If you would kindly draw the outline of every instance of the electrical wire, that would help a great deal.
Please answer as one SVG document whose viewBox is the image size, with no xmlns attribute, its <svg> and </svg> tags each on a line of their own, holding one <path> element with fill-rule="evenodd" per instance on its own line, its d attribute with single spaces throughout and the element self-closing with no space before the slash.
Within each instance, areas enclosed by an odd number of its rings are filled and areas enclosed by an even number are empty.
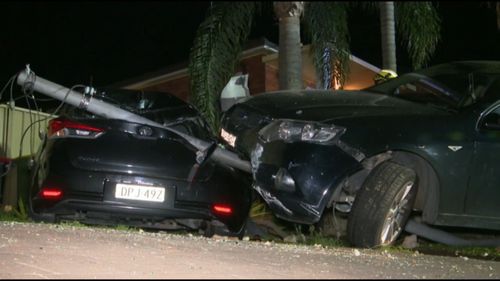
<svg viewBox="0 0 500 281">
<path fill-rule="evenodd" d="M 9 85 L 14 83 L 14 81 L 18 75 L 18 74 L 14 75 L 8 80 L 8 81 L 0 92 L 0 100 L 1 102 L 2 98 L 4 92 Z M 12 88 L 11 86 L 11 90 L 12 92 Z M 12 93 L 11 94 L 12 96 Z"/>
<path fill-rule="evenodd" d="M 34 95 L 34 85 L 36 81 L 36 76 L 35 71 L 29 70 L 26 81 L 22 86 L 23 95 L 14 99 L 13 90 L 14 83 L 21 71 L 11 77 L 7 82 L 0 92 L 0 99 L 1 101 L 4 92 L 10 85 L 10 102 L 14 102 L 22 98 L 25 98 L 27 105 L 30 118 L 30 124 L 24 131 L 21 138 L 20 144 L 19 157 L 21 157 L 23 148 L 24 139 L 27 133 L 33 125 L 37 124 L 40 126 L 40 122 L 47 120 L 47 119 L 55 117 L 59 111 L 66 102 L 66 100 L 70 93 L 76 89 L 79 88 L 85 89 L 86 85 L 79 84 L 75 85 L 68 90 L 63 99 L 58 106 L 52 113 L 45 117 L 39 120 L 33 121 L 33 112 L 31 108 L 31 104 L 30 99 L 33 100 L 34 109 L 37 113 L 41 111 L 38 106 L 37 100 Z M 30 153 L 33 154 L 34 148 L 34 141 L 31 137 L 30 144 Z M 45 99 L 48 100 L 54 100 L 52 99 Z"/>
<path fill-rule="evenodd" d="M 35 110 L 37 113 L 38 111 L 38 106 L 36 100 L 33 95 L 34 90 L 33 88 L 34 84 L 36 81 L 36 76 L 34 72 L 30 70 L 26 79 L 30 81 L 24 83 L 22 88 L 27 105 L 29 114 L 30 121 L 30 125 L 31 124 L 33 124 L 33 114 L 31 108 L 30 98 L 32 98 L 34 102 Z M 34 141 L 32 136 L 30 139 L 30 154 L 33 154 L 34 146 Z M 24 85 L 30 85 L 30 87 L 29 88 Z M 31 125 L 30 126 L 27 127 L 31 127 Z M 21 144 L 22 146 L 22 141 Z"/>
<path fill-rule="evenodd" d="M 65 95 L 64 99 L 63 99 L 59 105 L 50 115 L 43 118 L 30 124 L 25 130 L 21 138 L 19 156 L 21 158 L 24 138 L 29 129 L 36 123 L 38 123 L 44 121 L 57 115 L 57 114 L 62 107 L 66 102 L 67 97 L 68 97 L 71 92 L 78 88 L 82 88 L 85 89 L 86 85 L 77 84 L 70 88 Z"/>
</svg>

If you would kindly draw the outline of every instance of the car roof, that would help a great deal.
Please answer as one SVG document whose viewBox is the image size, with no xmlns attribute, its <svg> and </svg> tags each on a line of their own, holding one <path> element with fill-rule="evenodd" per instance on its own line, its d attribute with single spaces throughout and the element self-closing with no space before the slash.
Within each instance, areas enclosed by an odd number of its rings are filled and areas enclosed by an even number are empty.
<svg viewBox="0 0 500 281">
<path fill-rule="evenodd" d="M 452 62 L 440 64 L 416 71 L 415 72 L 426 75 L 432 75 L 436 73 L 451 73 L 449 72 L 456 73 L 454 72 L 461 73 L 469 72 L 480 73 L 496 73 L 500 74 L 500 61 L 455 61 Z"/>
</svg>

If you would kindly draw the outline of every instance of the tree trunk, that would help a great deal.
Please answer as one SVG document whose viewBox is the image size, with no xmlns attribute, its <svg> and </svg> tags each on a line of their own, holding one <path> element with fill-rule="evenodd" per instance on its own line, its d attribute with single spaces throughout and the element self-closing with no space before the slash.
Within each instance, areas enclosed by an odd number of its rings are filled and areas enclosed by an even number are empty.
<svg viewBox="0 0 500 281">
<path fill-rule="evenodd" d="M 500 32 L 500 2 L 496 2 L 496 7 L 497 23 L 497 28 Z"/>
<path fill-rule="evenodd" d="M 276 14 L 279 19 L 279 83 L 280 89 L 288 89 L 295 90 L 302 89 L 302 60 L 300 32 L 300 16 L 303 14 L 304 2 L 274 2 L 274 9 Z"/>
<path fill-rule="evenodd" d="M 397 72 L 396 55 L 395 30 L 394 7 L 394 2 L 390 1 L 386 1 L 382 2 L 379 2 L 380 13 L 381 33 L 381 41 L 383 64 L 383 68 L 392 70 Z"/>
</svg>

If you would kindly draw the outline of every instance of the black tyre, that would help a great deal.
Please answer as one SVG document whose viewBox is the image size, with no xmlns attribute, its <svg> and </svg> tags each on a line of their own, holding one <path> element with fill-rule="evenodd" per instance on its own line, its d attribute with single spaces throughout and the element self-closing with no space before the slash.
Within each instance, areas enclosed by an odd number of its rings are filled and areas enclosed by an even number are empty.
<svg viewBox="0 0 500 281">
<path fill-rule="evenodd" d="M 413 170 L 393 162 L 388 161 L 381 164 L 374 169 L 367 178 L 361 189 L 358 192 L 348 219 L 347 233 L 349 241 L 357 247 L 372 247 L 390 245 L 394 243 L 404 229 L 404 227 L 410 215 L 416 197 L 418 184 L 416 174 Z"/>
</svg>

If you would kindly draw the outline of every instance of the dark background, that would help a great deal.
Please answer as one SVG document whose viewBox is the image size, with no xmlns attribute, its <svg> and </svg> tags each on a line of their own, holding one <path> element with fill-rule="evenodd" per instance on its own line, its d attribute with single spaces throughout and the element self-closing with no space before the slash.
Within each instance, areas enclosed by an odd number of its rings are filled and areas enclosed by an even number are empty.
<svg viewBox="0 0 500 281">
<path fill-rule="evenodd" d="M 128 1 L 70 2 L 0 2 L 1 15 L 0 20 L 1 35 L 0 46 L 0 82 L 2 86 L 28 63 L 39 76 L 65 86 L 77 84 L 91 84 L 95 86 L 104 86 L 125 80 L 175 64 L 187 61 L 189 53 L 197 27 L 204 17 L 210 2 L 132 2 Z M 487 7 L 486 2 L 471 2 L 438 2 L 438 9 L 442 22 L 442 38 L 429 65 L 454 60 L 483 59 L 500 60 L 500 33 L 497 29 L 495 9 Z M 352 54 L 381 68 L 380 28 L 378 15 L 359 9 L 352 9 L 349 14 L 349 24 Z M 278 26 L 271 10 L 256 18 L 251 38 L 265 37 L 278 44 Z M 410 67 L 404 46 L 398 45 L 397 55 L 399 72 L 408 72 Z"/>
</svg>

